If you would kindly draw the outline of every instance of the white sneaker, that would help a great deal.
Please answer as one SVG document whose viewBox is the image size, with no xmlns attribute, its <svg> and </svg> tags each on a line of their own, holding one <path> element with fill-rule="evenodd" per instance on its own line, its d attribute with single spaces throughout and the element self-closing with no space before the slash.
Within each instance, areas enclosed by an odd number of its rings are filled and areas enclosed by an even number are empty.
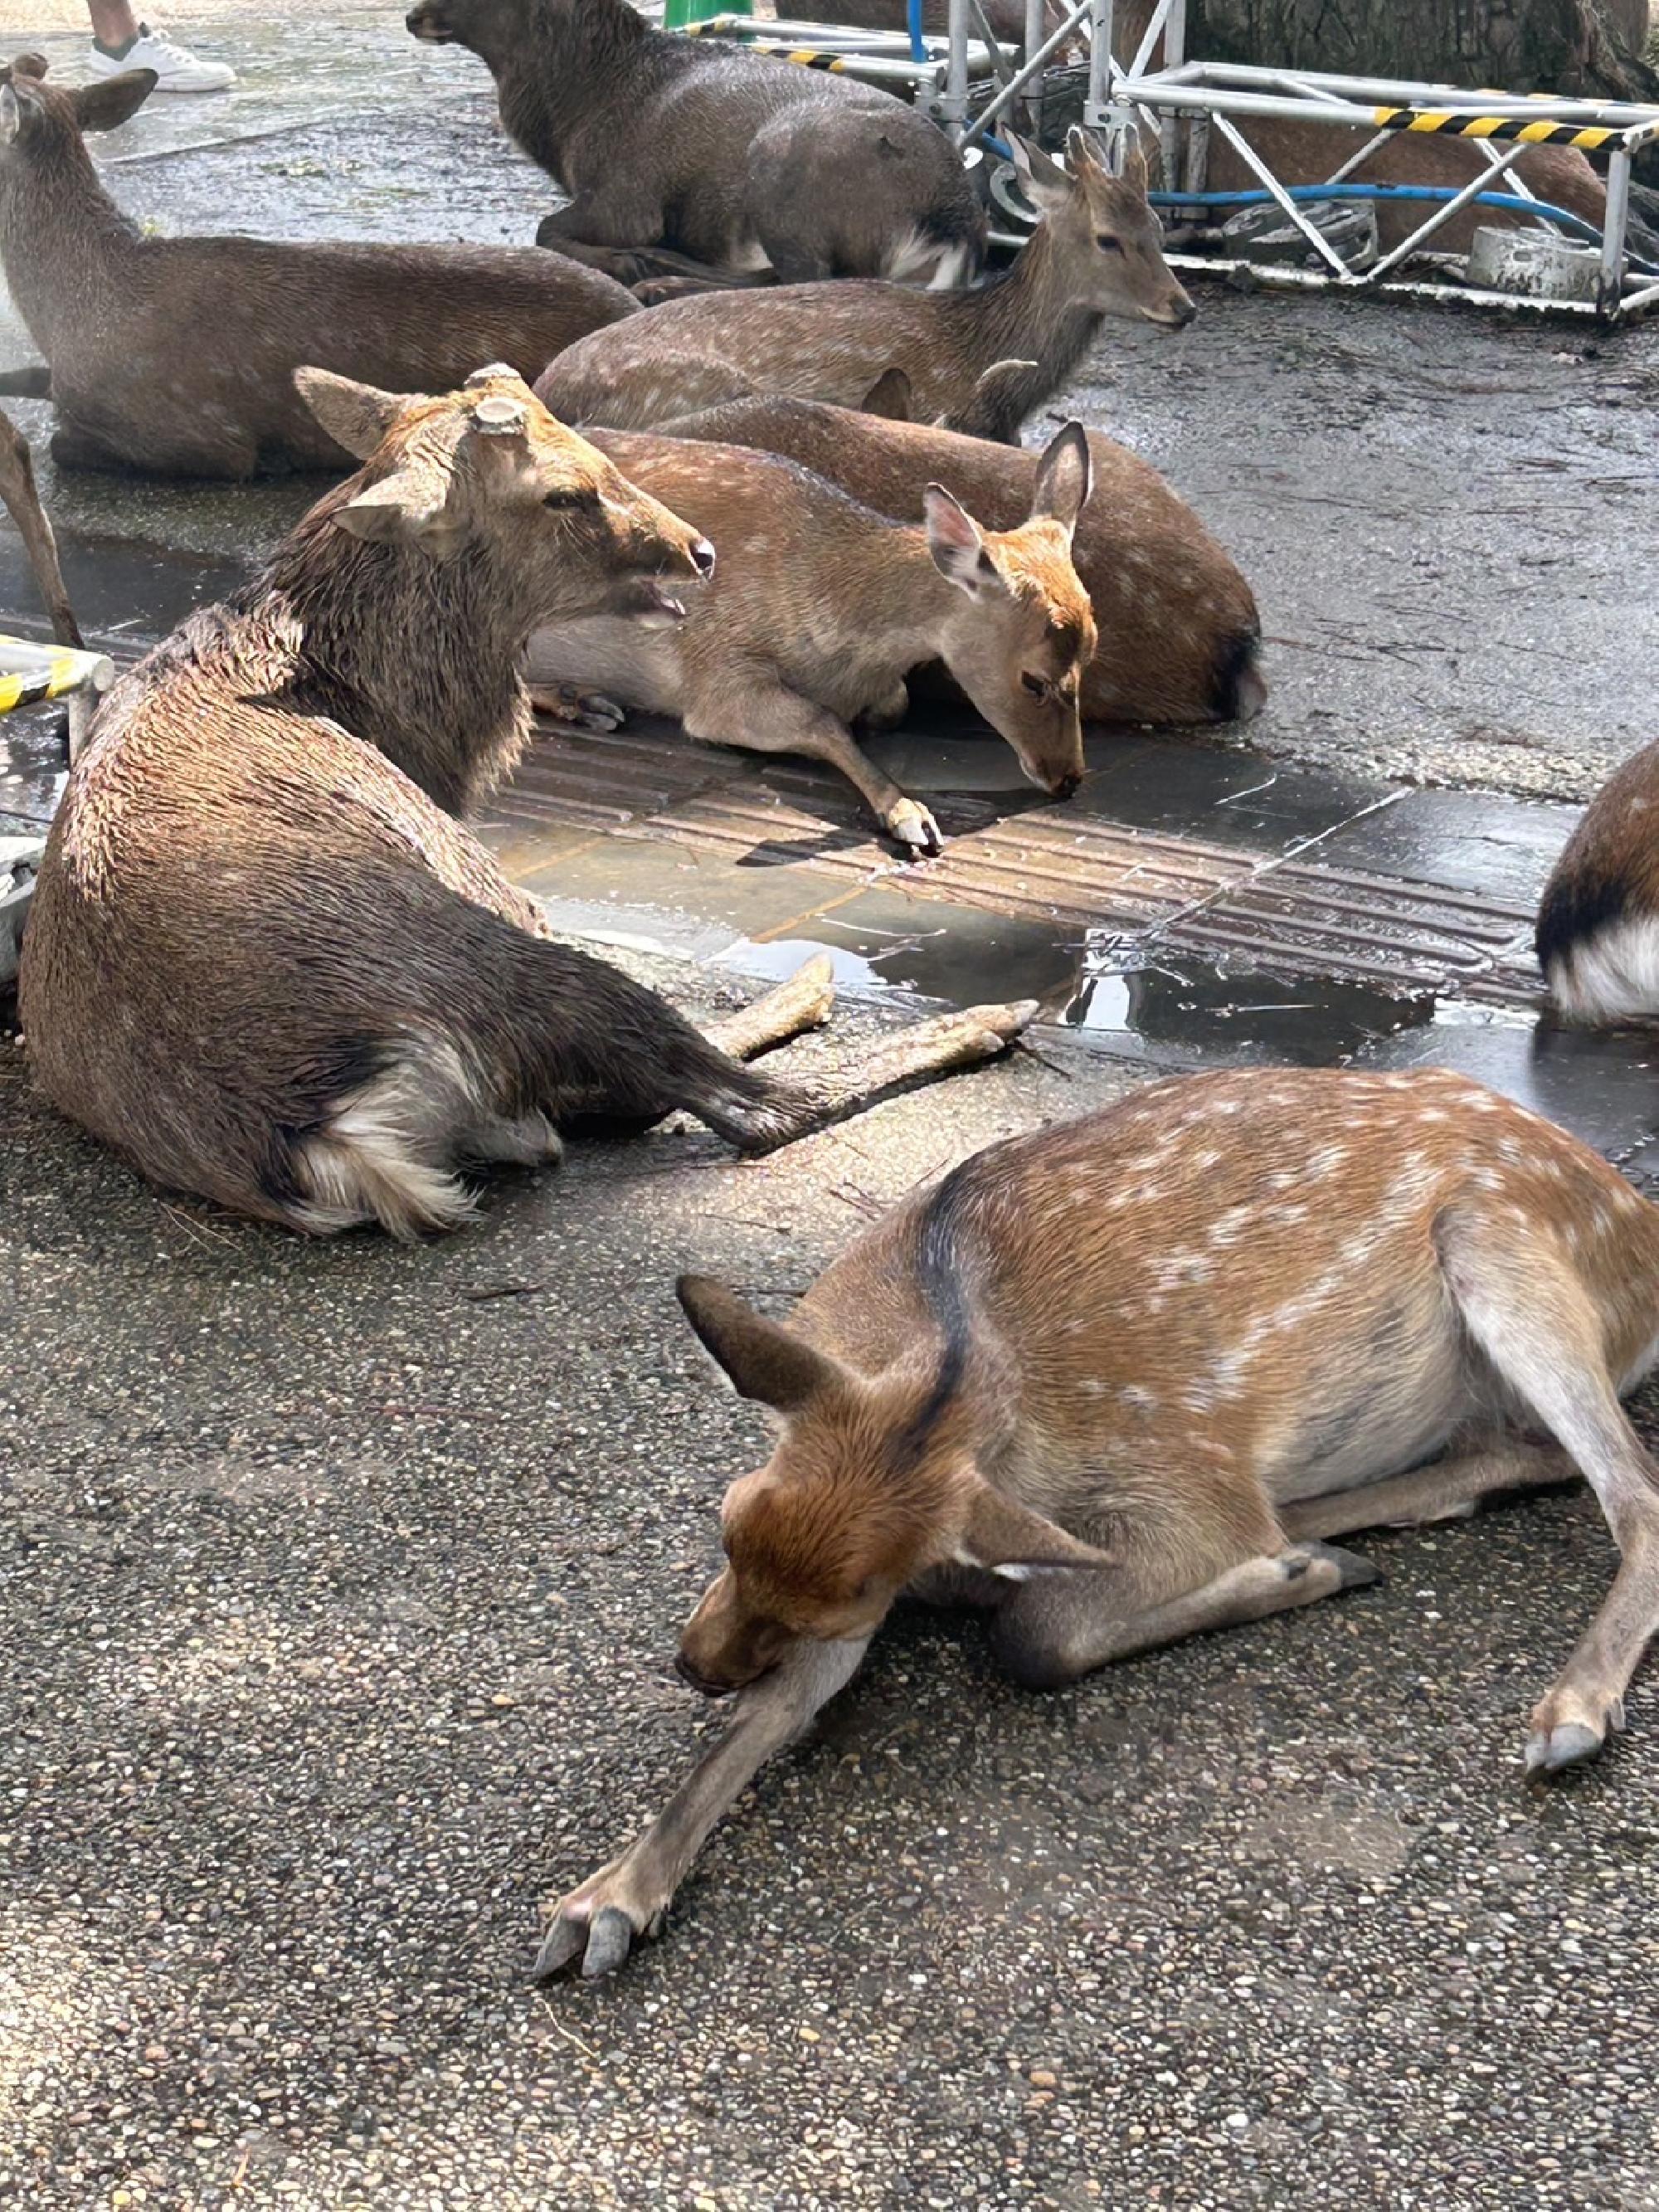
<svg viewBox="0 0 1659 2212">
<path fill-rule="evenodd" d="M 199 94 L 221 91 L 235 86 L 235 71 L 221 63 L 202 60 L 161 30 L 141 22 L 137 37 L 121 57 L 113 57 L 94 45 L 88 64 L 94 77 L 111 77 L 131 70 L 146 69 L 155 72 L 157 93 Z"/>
</svg>

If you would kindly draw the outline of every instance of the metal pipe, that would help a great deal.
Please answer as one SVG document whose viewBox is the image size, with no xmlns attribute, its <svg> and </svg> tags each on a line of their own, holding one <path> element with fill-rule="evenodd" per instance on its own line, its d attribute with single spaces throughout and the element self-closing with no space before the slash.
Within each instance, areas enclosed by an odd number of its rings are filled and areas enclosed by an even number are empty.
<svg viewBox="0 0 1659 2212">
<path fill-rule="evenodd" d="M 1012 73 L 1012 64 L 1005 56 L 1004 50 L 996 39 L 994 29 L 988 18 L 981 0 L 969 0 L 972 15 L 987 46 L 990 59 L 992 71 L 1000 84 L 1006 87 Z"/>
<path fill-rule="evenodd" d="M 1214 118 L 1224 136 L 1297 228 L 1343 280 L 1349 280 L 1351 274 L 1346 264 L 1316 226 L 1310 223 L 1241 132 L 1231 125 L 1224 115 L 1218 113 Z"/>
<path fill-rule="evenodd" d="M 1138 104 L 1158 108 L 1190 109 L 1198 105 L 1211 113 L 1321 122 L 1352 128 L 1376 128 L 1376 113 L 1370 107 L 1232 90 L 1198 83 L 1188 76 L 1178 82 L 1160 74 L 1125 82 L 1120 89 L 1123 97 Z M 1569 112 L 1553 114 L 1547 108 L 1509 108 L 1481 100 L 1455 111 L 1472 121 L 1491 113 L 1510 119 L 1519 114 L 1540 122 L 1559 121 L 1589 128 L 1595 120 Z M 1659 110 L 1650 110 L 1643 114 L 1638 138 L 1636 124 L 1626 133 L 1620 125 L 1604 126 L 1620 130 L 1628 143 L 1639 143 L 1659 131 Z"/>
<path fill-rule="evenodd" d="M 1510 142 L 1508 151 L 1489 169 L 1480 171 L 1449 199 L 1435 210 L 1420 227 L 1376 262 L 1368 274 L 1373 281 L 1420 248 L 1421 243 L 1483 191 L 1489 188 L 1495 175 L 1504 173 L 1528 149 L 1523 142 Z"/>
<path fill-rule="evenodd" d="M 1097 0 L 1079 0 L 1079 3 L 1040 48 L 1035 59 L 1025 65 L 1000 90 L 957 142 L 964 149 L 983 137 L 995 120 L 1021 92 L 1095 3 Z M 951 0 L 953 12 L 958 5 L 965 5 L 965 0 Z"/>
<path fill-rule="evenodd" d="M 1648 105 L 1480 91 L 1412 81 L 1362 78 L 1316 71 L 1302 71 L 1297 77 L 1322 95 L 1334 95 L 1369 109 L 1376 105 L 1423 108 L 1475 117 L 1492 114 L 1578 123 L 1582 127 L 1659 125 L 1659 108 Z M 1185 64 L 1181 70 L 1160 72 L 1135 88 L 1137 98 L 1155 85 L 1202 82 L 1206 93 L 1231 88 L 1249 94 L 1286 80 L 1285 70 L 1243 64 L 1208 62 Z"/>
<path fill-rule="evenodd" d="M 1599 312 L 1610 318 L 1618 313 L 1622 298 L 1632 167 L 1631 153 L 1620 146 L 1612 155 L 1607 186 L 1597 300 Z"/>
<path fill-rule="evenodd" d="M 1114 0 L 1092 0 L 1088 78 L 1084 115 L 1085 125 L 1092 129 L 1103 128 L 1108 121 L 1115 67 L 1112 46 L 1114 30 Z"/>
<path fill-rule="evenodd" d="M 969 19 L 969 0 L 949 0 L 948 26 L 949 48 L 944 90 L 937 98 L 937 112 L 941 125 L 959 146 L 964 144 L 968 117 Z"/>
<path fill-rule="evenodd" d="M 1028 90 L 1025 104 L 1027 128 L 1035 138 L 1040 133 L 1044 93 L 1043 66 L 1041 57 L 1046 17 L 1046 0 L 1025 0 L 1024 37 L 1022 66 L 1027 78 Z"/>
</svg>

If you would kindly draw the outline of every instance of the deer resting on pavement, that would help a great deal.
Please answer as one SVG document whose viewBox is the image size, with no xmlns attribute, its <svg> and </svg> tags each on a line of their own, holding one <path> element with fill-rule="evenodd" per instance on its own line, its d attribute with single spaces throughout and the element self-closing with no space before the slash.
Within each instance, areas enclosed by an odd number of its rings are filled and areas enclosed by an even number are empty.
<svg viewBox="0 0 1659 2212">
<path fill-rule="evenodd" d="M 975 191 L 948 138 L 929 118 L 881 89 L 721 42 L 668 34 L 647 24 L 627 0 L 418 0 L 405 21 L 417 39 L 465 46 L 487 64 L 496 83 L 501 121 L 508 134 L 571 198 L 539 226 L 538 241 L 633 281 L 651 276 L 721 282 L 800 282 L 850 275 L 952 285 L 975 273 L 983 254 L 986 226 Z"/>
<path fill-rule="evenodd" d="M 987 532 L 941 484 L 927 487 L 919 527 L 876 514 L 795 465 L 745 448 L 599 430 L 593 439 L 625 473 L 712 537 L 720 550 L 719 570 L 682 627 L 647 639 L 607 616 L 544 626 L 532 639 L 527 665 L 532 687 L 576 696 L 575 720 L 609 727 L 631 707 L 679 716 L 690 737 L 759 751 L 802 753 L 839 768 L 892 837 L 914 854 L 940 850 L 940 832 L 929 810 L 896 786 L 857 745 L 848 724 L 893 726 L 908 710 L 907 672 L 938 658 L 1016 753 L 1028 778 L 1059 798 L 1074 790 L 1085 769 L 1078 687 L 1095 646 L 1094 618 L 1070 557 L 1073 531 L 1090 490 L 1089 453 L 1080 425 L 1060 431 L 1035 469 L 1029 498 L 1013 527 Z"/>
<path fill-rule="evenodd" d="M 145 236 L 105 191 L 82 134 L 113 129 L 131 117 L 155 87 L 155 73 L 138 70 L 73 88 L 48 85 L 40 58 L 21 54 L 0 73 L 0 262 L 16 306 L 47 363 L 58 418 L 52 454 L 63 465 L 235 479 L 289 468 L 335 470 L 350 459 L 295 390 L 292 372 L 305 362 L 399 391 L 449 390 L 485 361 L 501 360 L 532 377 L 557 349 L 604 324 L 641 312 L 638 301 L 604 274 L 534 248 L 266 241 L 236 236 Z"/>
<path fill-rule="evenodd" d="M 739 1393 L 767 1410 L 777 1431 L 769 1459 L 731 1484 L 720 1510 L 725 1563 L 681 1632 L 678 1671 L 704 1693 L 738 1693 L 732 1724 L 637 1843 L 556 1905 L 538 1971 L 610 1972 L 660 1922 L 702 1841 L 757 1770 L 848 1681 L 900 1595 L 981 1607 L 1005 1668 L 1030 1688 L 1065 1685 L 1114 1660 L 1294 1607 L 1376 1579 L 1366 1560 L 1331 1543 L 1355 1530 L 1467 1516 L 1492 1494 L 1588 1477 L 1623 1555 L 1610 1595 L 1531 1718 L 1525 1765 L 1543 1774 L 1592 1757 L 1624 1720 L 1624 1692 L 1659 1619 L 1659 1473 L 1620 1407 L 1659 1345 L 1659 1212 L 1576 1139 L 1459 1075 L 1439 1070 L 1386 1075 L 1285 1070 L 1165 1079 L 1094 1115 L 992 1146 L 896 1207 L 829 1268 L 780 1325 L 712 1279 L 683 1277 L 678 1295 L 693 1329 Z"/>
<path fill-rule="evenodd" d="M 329 433 L 366 465 L 315 505 L 239 599 L 198 612 L 106 696 L 51 830 L 21 959 L 20 1006 L 36 1077 L 58 1109 L 162 1185 L 315 1235 L 374 1222 L 404 1238 L 457 1225 L 471 1210 L 463 1166 L 556 1159 L 561 1124 L 599 1119 L 640 1127 L 682 1106 L 744 1149 L 768 1150 L 901 1079 L 986 1057 L 1030 1021 L 1033 1006 L 969 1010 L 880 1045 L 851 1082 L 811 1088 L 743 1066 L 649 991 L 598 960 L 551 942 L 541 911 L 454 819 L 514 767 L 526 738 L 529 704 L 515 669 L 528 633 L 552 618 L 605 612 L 645 634 L 672 628 L 714 556 L 702 537 L 544 411 L 509 368 L 492 368 L 446 398 L 404 398 L 310 369 L 300 386 Z M 751 1051 L 823 1013 L 823 979 L 807 979 L 773 1031 L 752 1010 L 732 1041 Z"/>
<path fill-rule="evenodd" d="M 1191 724 L 1251 719 L 1264 703 L 1267 687 L 1260 668 L 1261 623 L 1250 586 L 1222 546 L 1151 465 L 1103 434 L 1086 432 L 1093 489 L 1073 535 L 1072 562 L 1092 605 L 1097 644 L 1083 675 L 1079 704 L 1084 720 Z M 732 402 L 664 425 L 665 434 L 756 448 L 796 461 L 873 510 L 913 524 L 922 520 L 928 484 L 945 482 L 985 527 L 1008 530 L 1030 512 L 1039 463 L 1030 452 L 910 421 L 908 379 L 890 370 L 858 412 L 806 400 L 762 398 Z"/>
<path fill-rule="evenodd" d="M 890 368 L 903 371 L 921 416 L 962 416 L 975 399 L 981 376 L 996 364 L 1014 363 L 1000 392 L 999 434 L 1014 443 L 1024 419 L 1067 380 L 1109 314 L 1180 329 L 1197 311 L 1163 258 L 1159 222 L 1147 202 L 1145 159 L 1132 142 L 1121 176 L 1109 175 L 1085 131 L 1075 128 L 1067 138 L 1070 173 L 1038 150 L 1016 143 L 1022 178 L 1043 216 L 1010 267 L 966 289 L 924 291 L 872 280 L 748 292 L 725 291 L 668 300 L 617 333 L 594 332 L 552 361 L 537 384 L 538 395 L 562 418 L 577 424 L 649 429 L 695 410 L 758 394 L 792 396 L 855 407 Z"/>
</svg>

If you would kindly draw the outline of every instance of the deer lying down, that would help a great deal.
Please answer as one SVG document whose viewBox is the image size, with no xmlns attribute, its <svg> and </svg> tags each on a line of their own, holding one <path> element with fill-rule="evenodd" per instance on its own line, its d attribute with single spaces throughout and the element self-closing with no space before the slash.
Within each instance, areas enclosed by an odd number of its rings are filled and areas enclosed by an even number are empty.
<svg viewBox="0 0 1659 2212">
<path fill-rule="evenodd" d="M 1044 215 L 1010 268 L 968 289 L 926 292 L 876 281 L 791 286 L 770 291 L 708 293 L 664 301 L 628 332 L 593 333 L 551 362 L 537 385 L 538 396 L 562 418 L 577 423 L 648 429 L 696 409 L 761 393 L 811 398 L 855 408 L 890 367 L 905 372 L 921 416 L 953 415 L 969 404 L 985 370 L 1017 359 L 1024 370 L 1003 395 L 1006 434 L 1017 441 L 1019 424 L 1070 376 L 1109 313 L 1179 329 L 1197 312 L 1163 258 L 1159 223 L 1147 203 L 1145 160 L 1133 145 L 1121 177 L 1109 175 L 1084 132 L 1073 129 L 1068 142 L 1071 175 L 1035 149 L 1018 148 L 1022 176 Z"/>
<path fill-rule="evenodd" d="M 1073 538 L 1072 561 L 1091 600 L 1097 629 L 1095 650 L 1084 672 L 1080 702 L 1084 720 L 1186 725 L 1252 718 L 1267 695 L 1259 665 L 1260 621 L 1249 586 L 1225 551 L 1152 467 L 1102 433 L 1087 432 L 1093 489 Z M 946 482 L 978 520 L 991 528 L 1008 529 L 1030 510 L 1037 465 L 1031 453 L 908 421 L 908 380 L 896 370 L 884 377 L 860 414 L 817 403 L 772 398 L 738 401 L 664 425 L 664 434 L 753 447 L 795 460 L 877 511 L 913 524 L 922 518 L 927 484 Z"/>
<path fill-rule="evenodd" d="M 571 195 L 571 203 L 543 221 L 537 240 L 633 281 L 647 274 L 792 283 L 852 275 L 951 284 L 974 274 L 983 257 L 985 219 L 951 142 L 925 115 L 877 88 L 722 43 L 664 33 L 623 0 L 418 0 L 405 21 L 417 39 L 462 44 L 484 60 L 496 82 L 501 121 L 510 137 Z"/>
<path fill-rule="evenodd" d="M 54 638 L 61 644 L 79 648 L 83 641 L 64 584 L 51 524 L 40 501 L 29 444 L 5 414 L 0 411 L 0 497 L 21 537 L 33 577 L 51 620 Z"/>
<path fill-rule="evenodd" d="M 759 1767 L 847 1682 L 900 1594 L 984 1607 L 1000 1659 L 1019 1683 L 1042 1689 L 1197 1632 L 1256 1620 L 1375 1579 L 1370 1565 L 1328 1541 L 1358 1529 L 1467 1516 L 1491 1494 L 1588 1476 L 1624 1556 L 1610 1595 L 1531 1719 L 1525 1765 L 1546 1772 L 1593 1756 L 1623 1719 L 1623 1692 L 1659 1618 L 1659 1474 L 1618 1402 L 1651 1365 L 1659 1334 L 1659 1212 L 1577 1140 L 1462 1077 L 1441 1070 L 1384 1076 L 1288 1070 L 1205 1075 L 1152 1084 L 1104 1112 L 992 1146 L 903 1203 L 830 1267 L 780 1326 L 712 1280 L 683 1278 L 678 1294 L 693 1328 L 739 1392 L 769 1411 L 779 1431 L 769 1461 L 731 1485 L 720 1511 L 726 1563 L 682 1632 L 678 1671 L 705 1693 L 739 1692 L 732 1726 L 635 1844 L 556 1905 L 538 1972 L 580 1956 L 590 1975 L 618 1966 L 636 1936 L 655 1931 L 702 1840 Z"/>
<path fill-rule="evenodd" d="M 1089 602 L 1069 558 L 1073 530 L 1089 493 L 1088 447 L 1075 422 L 1057 434 L 1036 470 L 1019 521 L 1001 533 L 985 533 L 944 487 L 928 486 L 920 528 L 877 514 L 792 463 L 741 448 L 600 430 L 594 441 L 632 479 L 684 514 L 720 548 L 720 569 L 679 629 L 644 640 L 615 618 L 594 617 L 542 627 L 532 640 L 526 665 L 532 688 L 576 695 L 575 720 L 613 726 L 628 706 L 676 715 L 691 738 L 759 751 L 801 753 L 838 767 L 895 839 L 913 852 L 939 852 L 941 835 L 929 810 L 902 792 L 857 746 L 848 724 L 896 725 L 908 708 L 905 676 L 919 665 L 940 659 L 982 715 L 1011 744 L 1029 779 L 1060 798 L 1070 795 L 1084 770 L 1078 684 L 1095 645 Z"/>
<path fill-rule="evenodd" d="M 1585 1024 L 1610 1024 L 1659 1018 L 1659 744 L 1644 748 L 1620 767 L 1593 800 L 1563 852 L 1544 890 L 1536 927 L 1536 955 L 1553 998 L 1565 1015 Z"/>
<path fill-rule="evenodd" d="M 349 459 L 295 392 L 292 372 L 307 362 L 398 391 L 449 390 L 484 361 L 501 360 L 532 376 L 556 350 L 602 325 L 639 313 L 639 302 L 606 276 L 537 249 L 266 241 L 234 236 L 143 236 L 106 192 L 82 136 L 125 123 L 154 88 L 155 74 L 139 70 L 72 89 L 46 85 L 40 57 L 21 54 L 0 76 L 0 256 L 8 288 L 47 363 L 58 418 L 51 451 L 60 465 L 234 479 L 289 468 L 336 470 Z"/>
<path fill-rule="evenodd" d="M 654 995 L 600 962 L 550 942 L 541 912 L 454 820 L 517 762 L 529 714 L 515 666 L 530 629 L 554 617 L 605 611 L 643 633 L 681 619 L 677 580 L 704 576 L 714 558 L 705 540 L 544 411 L 510 370 L 493 368 L 446 398 L 402 398 L 313 370 L 301 387 L 331 434 L 368 465 L 314 506 L 239 599 L 198 613 L 107 695 L 54 821 L 21 957 L 21 1005 L 33 1069 L 52 1103 L 155 1181 L 252 1216 L 319 1235 L 374 1221 L 400 1237 L 455 1226 L 471 1210 L 463 1164 L 556 1159 L 559 1125 L 597 1117 L 638 1127 L 681 1106 L 745 1149 L 767 1150 L 899 1078 L 986 1056 L 1029 1021 L 1031 1006 L 974 1010 L 881 1047 L 851 1085 L 813 1091 L 741 1066 Z M 821 1012 L 822 990 L 807 989 L 799 1018 Z"/>
</svg>

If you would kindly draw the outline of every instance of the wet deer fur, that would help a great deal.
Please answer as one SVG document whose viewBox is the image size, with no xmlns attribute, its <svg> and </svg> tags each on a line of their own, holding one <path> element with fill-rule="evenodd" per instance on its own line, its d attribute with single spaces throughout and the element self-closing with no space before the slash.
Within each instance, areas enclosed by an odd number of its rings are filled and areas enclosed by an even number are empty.
<svg viewBox="0 0 1659 2212">
<path fill-rule="evenodd" d="M 18 56 L 0 93 L 0 254 L 9 289 L 49 367 L 58 420 L 52 452 L 60 464 L 234 479 L 290 468 L 336 470 L 351 461 L 295 390 L 292 371 L 307 362 L 395 391 L 447 391 L 485 362 L 501 361 L 531 378 L 562 347 L 592 330 L 641 311 L 633 295 L 602 273 L 535 248 L 267 241 L 230 235 L 174 238 L 144 236 L 105 191 L 82 133 L 115 128 L 140 106 L 156 80 L 142 70 L 72 89 L 42 82 L 39 57 Z"/>
<path fill-rule="evenodd" d="M 920 283 L 960 283 L 981 264 L 984 221 L 970 183 L 943 131 L 884 90 L 720 43 L 666 34 L 647 25 L 626 0 L 421 0 L 406 19 L 416 37 L 465 45 L 492 70 L 506 131 L 572 198 L 541 224 L 538 240 L 624 275 L 776 275 L 787 283 L 842 276 L 884 276 Z"/>
<path fill-rule="evenodd" d="M 547 405 L 572 422 L 632 428 L 659 428 L 675 416 L 759 393 L 793 396 L 855 407 L 890 368 L 907 375 L 919 415 L 933 418 L 969 408 L 984 374 L 996 364 L 1017 363 L 1000 392 L 1000 434 L 1016 439 L 1019 425 L 1072 374 L 1109 314 L 1182 327 L 1196 311 L 1163 258 L 1159 225 L 1146 200 L 1145 162 L 1132 145 L 1122 176 L 1109 175 L 1085 133 L 1073 130 L 1068 142 L 1069 173 L 1036 149 L 1018 147 L 1022 172 L 1044 212 L 1036 229 L 1007 269 L 964 289 L 923 291 L 874 281 L 702 295 L 665 301 L 624 331 L 596 332 L 551 362 L 536 387 Z"/>
<path fill-rule="evenodd" d="M 1080 703 L 1084 719 L 1182 725 L 1250 718 L 1265 700 L 1258 611 L 1247 580 L 1202 523 L 1151 465 L 1102 433 L 1087 431 L 1093 489 L 1073 534 L 1071 559 L 1091 600 L 1097 629 L 1095 651 L 1084 672 Z M 666 434 L 753 447 L 791 459 L 836 484 L 864 505 L 909 523 L 921 520 L 927 485 L 946 483 L 978 520 L 991 529 L 1010 528 L 1030 510 L 1037 461 L 1033 454 L 908 421 L 908 380 L 890 372 L 858 413 L 818 403 L 773 398 L 740 400 L 665 425 Z"/>
<path fill-rule="evenodd" d="M 714 558 L 694 529 L 625 481 L 603 456 L 546 416 L 516 375 L 498 367 L 447 398 L 405 399 L 312 370 L 301 373 L 307 402 L 366 465 L 319 501 L 279 547 L 266 573 L 230 603 L 199 611 L 110 692 L 53 823 L 21 957 L 21 1008 L 35 1075 L 56 1106 L 161 1183 L 290 1227 L 321 1233 L 374 1220 L 403 1237 L 454 1224 L 470 1210 L 460 1164 L 556 1158 L 559 1124 L 595 1115 L 638 1127 L 682 1105 L 739 1144 L 767 1144 L 799 1127 L 801 1094 L 725 1056 L 655 995 L 599 961 L 550 942 L 541 912 L 455 820 L 517 762 L 529 718 L 515 665 L 530 629 L 559 612 L 607 608 L 642 627 L 676 620 L 673 579 L 698 580 Z"/>
<path fill-rule="evenodd" d="M 1620 766 L 1588 807 L 1552 872 L 1540 903 L 1535 938 L 1538 961 L 1555 1003 L 1571 1019 L 1590 1026 L 1659 1019 L 1659 744 L 1645 747 Z"/>
<path fill-rule="evenodd" d="M 636 1844 L 558 1904 L 540 1966 L 607 1970 L 658 1924 L 696 1848 L 754 1771 L 846 1680 L 900 1594 L 981 1607 L 1004 1667 L 1033 1688 L 1065 1684 L 1117 1657 L 1288 1608 L 1375 1578 L 1372 1567 L 1328 1541 L 1355 1529 L 1467 1516 L 1493 1494 L 1588 1476 L 1623 1555 L 1610 1595 L 1529 1722 L 1526 1765 L 1544 1772 L 1592 1757 L 1624 1719 L 1624 1691 L 1659 1620 L 1659 1475 L 1619 1402 L 1651 1366 L 1659 1334 L 1659 1212 L 1577 1139 L 1462 1077 L 1440 1069 L 1389 1075 L 1284 1070 L 1214 1074 L 1153 1083 L 1100 1113 L 991 1146 L 904 1202 L 833 1264 L 780 1324 L 707 1278 L 682 1279 L 679 1297 L 705 1348 L 776 1426 L 769 1457 L 728 1488 L 720 1515 L 726 1561 L 682 1632 L 680 1671 L 705 1692 L 740 1691 L 732 1726 Z"/>
<path fill-rule="evenodd" d="M 624 472 L 708 535 L 720 552 L 718 572 L 677 631 L 645 637 L 605 618 L 546 626 L 532 640 L 528 665 L 532 684 L 575 687 L 603 716 L 629 706 L 678 715 L 690 737 L 763 751 L 804 753 L 838 767 L 896 839 L 913 850 L 937 851 L 941 839 L 932 813 L 895 785 L 859 748 L 848 726 L 857 720 L 889 727 L 905 714 L 908 671 L 939 659 L 1015 752 L 1030 780 L 1060 797 L 1073 789 L 1084 769 L 1078 686 L 1096 641 L 1089 601 L 1070 559 L 1073 530 L 1089 496 L 1088 450 L 1080 426 L 1070 424 L 1033 466 L 1024 502 L 1002 531 L 985 532 L 942 483 L 921 495 L 917 525 L 877 514 L 792 462 L 752 450 L 640 434 L 595 431 L 594 441 Z"/>
</svg>

